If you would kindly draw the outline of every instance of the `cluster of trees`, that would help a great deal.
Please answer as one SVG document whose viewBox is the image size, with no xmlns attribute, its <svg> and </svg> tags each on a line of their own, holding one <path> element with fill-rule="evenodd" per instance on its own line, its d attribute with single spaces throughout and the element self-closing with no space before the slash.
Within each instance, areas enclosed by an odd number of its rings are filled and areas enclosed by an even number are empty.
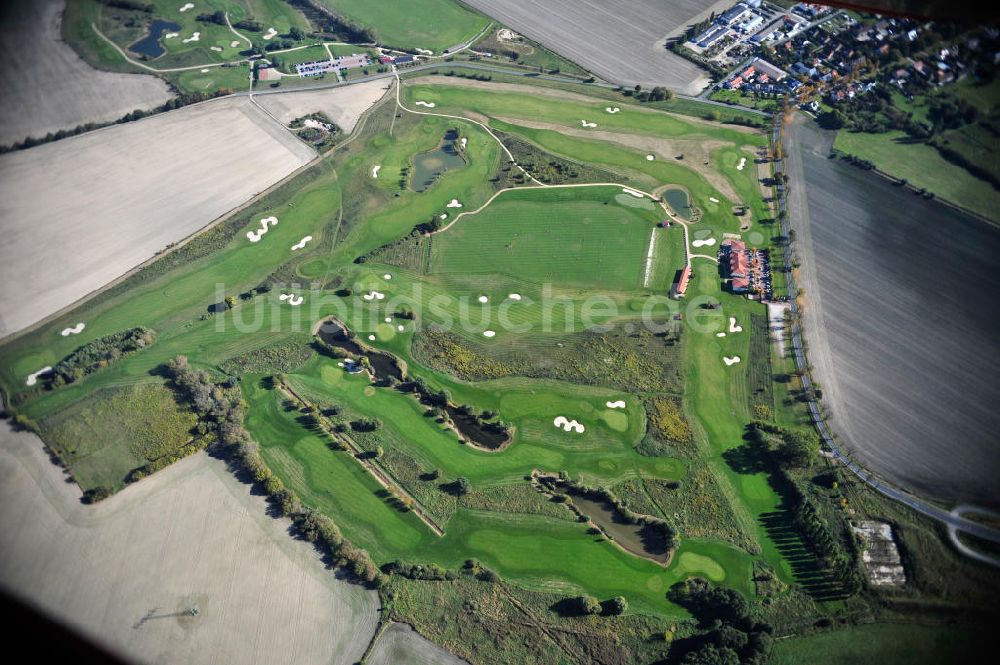
<svg viewBox="0 0 1000 665">
<path fill-rule="evenodd" d="M 555 604 L 554 609 L 561 614 L 583 616 L 592 615 L 615 616 L 623 614 L 628 608 L 627 600 L 620 595 L 603 602 L 590 595 L 582 595 L 575 597 L 568 598 Z"/>
<path fill-rule="evenodd" d="M 146 347 L 155 341 L 155 333 L 150 329 L 140 326 L 96 339 L 78 348 L 56 365 L 46 379 L 47 387 L 52 388 L 71 383 L 106 366 L 110 363 Z"/>
<path fill-rule="evenodd" d="M 433 581 L 451 581 L 459 578 L 459 573 L 455 571 L 445 569 L 437 564 L 432 563 L 427 565 L 416 563 L 407 563 L 397 560 L 384 565 L 381 570 L 388 574 L 397 574 L 403 577 L 414 580 Z"/>
<path fill-rule="evenodd" d="M 712 586 L 702 578 L 692 578 L 674 585 L 667 594 L 669 599 L 687 609 L 706 631 L 674 642 L 671 648 L 668 662 L 684 665 L 761 665 L 767 661 L 773 642 L 772 627 L 767 624 L 753 621 L 749 604 L 743 596 L 735 590 Z"/>
<path fill-rule="evenodd" d="M 799 429 L 786 429 L 773 424 L 761 421 L 755 421 L 750 425 L 748 433 L 752 444 L 757 446 L 783 469 L 808 468 L 812 465 L 818 455 L 819 447 L 819 437 L 814 431 Z"/>
<path fill-rule="evenodd" d="M 212 438 L 209 437 L 200 437 L 179 448 L 173 450 L 169 453 L 131 471 L 126 478 L 126 483 L 133 483 L 151 475 L 156 472 L 163 469 L 177 461 L 194 453 L 205 448 Z"/>
<path fill-rule="evenodd" d="M 857 552 L 847 550 L 842 541 L 833 534 L 825 519 L 820 515 L 812 501 L 799 493 L 794 514 L 794 525 L 819 561 L 821 565 L 832 572 L 844 593 L 849 594 L 857 593 L 863 587 L 863 578 L 857 559 Z M 847 539 L 853 547 L 854 539 Z"/>
<path fill-rule="evenodd" d="M 287 0 L 289 4 L 297 8 L 304 14 L 311 24 L 317 26 L 322 33 L 342 38 L 342 40 L 354 43 L 374 43 L 378 41 L 376 33 L 370 28 L 359 24 L 333 12 L 327 7 L 313 0 Z"/>
<path fill-rule="evenodd" d="M 231 398 L 221 385 L 217 384 L 208 372 L 192 368 L 186 356 L 177 356 L 166 364 L 165 371 L 178 390 L 188 401 L 199 418 L 199 431 L 204 434 L 214 434 L 220 442 L 226 445 L 238 445 L 250 441 L 249 433 L 243 428 L 242 423 L 244 414 L 242 405 L 238 397 Z"/>
</svg>

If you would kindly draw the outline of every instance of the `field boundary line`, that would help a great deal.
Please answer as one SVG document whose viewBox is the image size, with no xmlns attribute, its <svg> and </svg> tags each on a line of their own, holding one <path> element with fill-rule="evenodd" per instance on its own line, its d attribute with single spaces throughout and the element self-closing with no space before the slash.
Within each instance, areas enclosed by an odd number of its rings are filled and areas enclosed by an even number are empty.
<svg viewBox="0 0 1000 665">
<path fill-rule="evenodd" d="M 410 510 L 438 536 L 442 538 L 445 534 L 444 529 L 436 523 L 419 501 L 399 484 L 391 475 L 377 464 L 366 457 L 367 453 L 348 435 L 334 433 L 322 419 L 316 418 L 320 428 L 331 440 L 344 444 L 347 448 L 350 455 L 375 478 L 378 483 L 391 493 L 408 498 L 413 504 Z M 315 406 L 299 394 L 286 382 L 275 379 L 275 383 L 281 391 L 314 412 L 319 412 Z"/>
</svg>

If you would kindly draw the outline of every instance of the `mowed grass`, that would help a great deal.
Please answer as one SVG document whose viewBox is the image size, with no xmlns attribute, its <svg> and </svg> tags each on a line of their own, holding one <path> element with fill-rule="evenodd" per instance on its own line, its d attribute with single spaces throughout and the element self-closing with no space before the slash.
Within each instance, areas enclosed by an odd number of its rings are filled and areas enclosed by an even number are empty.
<svg viewBox="0 0 1000 665">
<path fill-rule="evenodd" d="M 355 22 L 374 29 L 380 43 L 397 48 L 421 48 L 431 50 L 438 54 L 471 39 L 489 23 L 489 19 L 453 0 L 422 0 L 418 5 L 402 5 L 394 0 L 319 0 L 322 4 Z"/>
<path fill-rule="evenodd" d="M 790 638 L 776 641 L 770 661 L 770 665 L 796 665 L 807 662 L 820 662 L 832 665 L 936 665 L 940 663 L 981 662 L 982 656 L 996 647 L 996 636 L 985 637 L 978 629 L 949 626 L 927 626 L 915 624 L 870 624 L 808 636 Z"/>
<path fill-rule="evenodd" d="M 501 274 L 536 282 L 623 290 L 641 288 L 650 234 L 659 219 L 650 201 L 647 209 L 621 204 L 615 197 L 622 194 L 622 187 L 580 187 L 576 188 L 541 188 L 503 193 L 482 212 L 459 219 L 451 228 L 435 236 L 432 245 L 431 274 Z M 670 248 L 665 242 L 661 253 Z"/>
<path fill-rule="evenodd" d="M 162 384 L 148 384 L 106 389 L 94 393 L 57 414 L 41 422 L 41 431 L 46 440 L 69 466 L 81 488 L 85 490 L 100 487 L 116 490 L 123 486 L 125 478 L 131 470 L 171 453 L 191 440 L 196 417 L 189 409 L 178 405 L 172 392 Z"/>
<path fill-rule="evenodd" d="M 936 149 L 923 143 L 911 143 L 903 132 L 892 131 L 879 134 L 857 133 L 840 130 L 833 147 L 837 150 L 870 161 L 879 169 L 897 178 L 904 178 L 913 186 L 926 189 L 941 198 L 970 210 L 993 220 L 1000 220 L 1000 193 L 989 183 L 974 177 L 961 167 L 945 160 Z"/>
</svg>

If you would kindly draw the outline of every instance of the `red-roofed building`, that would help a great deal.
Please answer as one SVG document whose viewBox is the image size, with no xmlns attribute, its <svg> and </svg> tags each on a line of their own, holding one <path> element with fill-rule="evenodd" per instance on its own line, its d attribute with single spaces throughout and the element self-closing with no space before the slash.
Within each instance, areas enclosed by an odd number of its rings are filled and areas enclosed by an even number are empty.
<svg viewBox="0 0 1000 665">
<path fill-rule="evenodd" d="M 692 273 L 689 264 L 682 269 L 682 270 L 678 279 L 673 289 L 675 297 L 682 297 L 685 293 Z"/>
<path fill-rule="evenodd" d="M 731 288 L 732 292 L 737 293 L 741 293 L 746 292 L 749 287 L 749 279 L 745 277 L 736 277 L 731 280 Z"/>
<path fill-rule="evenodd" d="M 730 257 L 729 270 L 730 277 L 747 277 L 749 267 L 747 257 L 745 252 L 741 250 L 739 251 L 733 250 Z"/>
</svg>

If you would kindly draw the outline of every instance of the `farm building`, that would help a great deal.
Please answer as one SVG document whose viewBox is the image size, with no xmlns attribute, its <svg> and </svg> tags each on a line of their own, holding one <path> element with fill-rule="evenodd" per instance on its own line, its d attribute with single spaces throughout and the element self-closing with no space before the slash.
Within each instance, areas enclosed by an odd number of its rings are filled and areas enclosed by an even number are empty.
<svg viewBox="0 0 1000 665">
<path fill-rule="evenodd" d="M 402 55 L 394 58 L 392 62 L 396 65 L 413 63 L 415 60 L 414 56 L 410 55 Z"/>
</svg>

